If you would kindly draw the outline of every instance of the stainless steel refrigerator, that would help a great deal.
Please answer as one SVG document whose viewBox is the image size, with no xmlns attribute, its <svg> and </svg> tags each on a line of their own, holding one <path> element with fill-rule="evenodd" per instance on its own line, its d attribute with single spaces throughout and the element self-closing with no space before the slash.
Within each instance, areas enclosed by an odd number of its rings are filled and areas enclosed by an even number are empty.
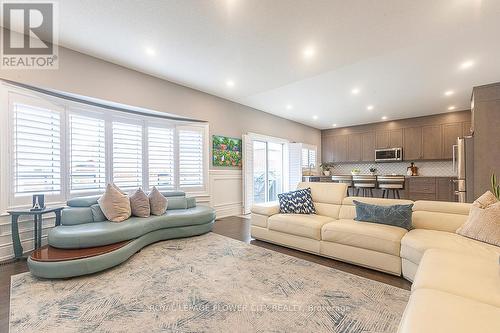
<svg viewBox="0 0 500 333">
<path fill-rule="evenodd" d="M 454 194 L 458 197 L 458 202 L 468 202 L 470 203 L 474 201 L 473 181 L 474 167 L 474 157 L 473 136 L 466 136 L 464 137 L 457 138 L 457 144 L 453 148 L 453 167 L 458 179 L 454 180 L 455 184 Z"/>
</svg>

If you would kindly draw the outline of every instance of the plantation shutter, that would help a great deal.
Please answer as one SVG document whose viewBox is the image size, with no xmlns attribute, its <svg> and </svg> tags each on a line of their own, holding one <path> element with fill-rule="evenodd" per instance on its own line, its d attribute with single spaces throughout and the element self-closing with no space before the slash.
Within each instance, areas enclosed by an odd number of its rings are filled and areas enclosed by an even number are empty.
<svg viewBox="0 0 500 333">
<path fill-rule="evenodd" d="M 288 148 L 289 152 L 289 190 L 296 190 L 298 183 L 302 181 L 303 156 L 304 150 L 305 149 L 301 149 L 302 144 L 298 143 L 290 143 Z"/>
<path fill-rule="evenodd" d="M 14 197 L 25 196 L 31 196 L 32 194 L 61 195 L 61 113 L 54 109 L 40 107 L 35 103 L 31 104 L 18 102 L 14 102 L 12 106 L 14 119 L 13 124 L 13 183 Z"/>
<path fill-rule="evenodd" d="M 312 164 L 311 168 L 316 168 L 316 162 L 317 164 L 316 155 L 316 150 L 314 149 L 309 149 L 308 154 L 308 162 L 310 166 Z"/>
<path fill-rule="evenodd" d="M 70 176 L 70 193 L 77 193 L 86 191 L 101 192 L 105 189 L 106 185 L 105 146 L 105 120 L 75 113 L 70 113 L 69 117 L 70 131 L 69 138 L 70 158 L 69 162 Z"/>
<path fill-rule="evenodd" d="M 301 162 L 302 168 L 308 168 L 309 166 L 309 150 L 306 148 L 302 148 L 301 158 Z"/>
<path fill-rule="evenodd" d="M 113 135 L 113 181 L 117 186 L 123 190 L 132 190 L 142 186 L 142 166 L 143 162 L 142 145 L 142 130 L 143 126 L 140 124 L 135 124 L 116 121 L 113 121 L 112 127 Z"/>
<path fill-rule="evenodd" d="M 174 128 L 168 128 L 154 127 L 150 126 L 148 129 L 148 148 L 149 170 L 149 187 L 155 186 L 159 188 L 174 188 L 175 185 L 174 180 Z"/>
<path fill-rule="evenodd" d="M 204 161 L 203 159 L 204 155 L 203 128 L 197 128 L 179 127 L 178 133 L 179 151 L 179 184 L 180 188 L 195 187 L 202 187 L 204 184 Z"/>
<path fill-rule="evenodd" d="M 242 163 L 243 165 L 242 171 L 243 175 L 243 191 L 244 205 L 243 210 L 245 215 L 251 213 L 251 209 L 253 202 L 253 141 L 251 135 L 243 135 L 242 145 L 243 145 Z"/>
</svg>

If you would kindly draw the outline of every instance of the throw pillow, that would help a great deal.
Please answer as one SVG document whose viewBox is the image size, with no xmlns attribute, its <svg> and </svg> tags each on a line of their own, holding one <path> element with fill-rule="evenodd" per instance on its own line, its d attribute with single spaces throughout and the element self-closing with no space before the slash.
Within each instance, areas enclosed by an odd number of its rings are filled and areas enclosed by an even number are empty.
<svg viewBox="0 0 500 333">
<path fill-rule="evenodd" d="M 500 203 L 492 193 L 488 191 L 475 201 L 472 206 L 469 215 L 468 220 L 456 231 L 459 235 L 497 246 L 500 246 Z"/>
<path fill-rule="evenodd" d="M 409 230 L 412 228 L 412 210 L 413 204 L 403 205 L 396 205 L 386 206 L 369 204 L 354 200 L 354 203 L 356 207 L 356 221 L 370 222 L 400 227 Z"/>
<path fill-rule="evenodd" d="M 98 199 L 98 203 L 103 213 L 109 221 L 116 222 L 121 222 L 127 219 L 131 216 L 131 210 L 130 201 L 127 195 L 122 193 L 114 184 L 108 184 L 105 193 Z"/>
<path fill-rule="evenodd" d="M 312 199 L 311 190 L 310 188 L 307 188 L 294 191 L 278 194 L 278 198 L 280 207 L 280 213 L 310 214 L 314 214 L 316 213 L 314 204 Z"/>
<path fill-rule="evenodd" d="M 153 215 L 163 215 L 166 211 L 168 203 L 168 201 L 166 197 L 162 195 L 158 189 L 154 186 L 149 195 L 149 199 L 151 211 L 152 216 Z"/>
<path fill-rule="evenodd" d="M 132 215 L 139 217 L 149 217 L 150 215 L 150 204 L 148 196 L 147 196 L 141 188 L 138 188 L 135 193 L 130 196 L 130 200 Z"/>
</svg>

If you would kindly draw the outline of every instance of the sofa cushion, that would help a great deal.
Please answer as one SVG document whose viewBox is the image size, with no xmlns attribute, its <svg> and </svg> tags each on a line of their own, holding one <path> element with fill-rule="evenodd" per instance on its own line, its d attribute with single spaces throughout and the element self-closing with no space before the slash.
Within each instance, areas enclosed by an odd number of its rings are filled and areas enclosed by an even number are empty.
<svg viewBox="0 0 500 333">
<path fill-rule="evenodd" d="M 469 214 L 468 220 L 457 230 L 457 233 L 463 236 L 467 237 L 493 245 L 500 246 L 500 203 L 492 193 L 489 190 L 474 202 Z"/>
<path fill-rule="evenodd" d="M 280 213 L 284 213 L 286 214 L 290 213 L 297 214 L 314 214 L 316 213 L 313 201 L 312 202 L 311 189 L 306 187 L 305 189 L 301 189 L 284 193 L 278 194 L 279 203 L 280 207 Z"/>
<path fill-rule="evenodd" d="M 426 251 L 421 261 L 413 284 L 412 285 L 412 290 L 423 289 L 434 289 L 443 291 L 500 307 L 500 279 L 498 261 L 492 258 L 488 259 L 466 254 L 437 249 L 431 249 Z"/>
<path fill-rule="evenodd" d="M 91 222 L 93 221 L 93 217 L 91 208 L 87 207 L 69 207 L 62 210 L 61 223 L 63 225 L 73 225 Z"/>
<path fill-rule="evenodd" d="M 300 182 L 297 187 L 298 189 L 311 188 L 312 199 L 316 203 L 322 203 L 340 205 L 342 204 L 342 200 L 346 197 L 347 191 L 347 184 L 335 183 L 307 182 Z"/>
<path fill-rule="evenodd" d="M 108 184 L 105 192 L 98 200 L 99 205 L 102 211 L 108 220 L 114 222 L 121 222 L 127 219 L 131 216 L 131 210 L 130 201 L 127 195 L 120 191 L 118 187 L 113 184 Z"/>
<path fill-rule="evenodd" d="M 277 214 L 268 218 L 268 229 L 299 236 L 320 240 L 321 238 L 321 227 L 325 224 L 334 220 L 333 218 L 312 214 L 307 215 L 303 214 Z"/>
<path fill-rule="evenodd" d="M 375 205 L 382 205 L 386 206 L 395 205 L 406 205 L 413 204 L 413 201 L 400 199 L 386 199 L 380 198 L 358 197 L 347 197 L 343 199 L 342 206 L 339 213 L 339 219 L 354 219 L 356 216 L 356 211 L 355 207 L 354 200 L 364 203 Z"/>
<path fill-rule="evenodd" d="M 322 240 L 361 248 L 399 256 L 400 250 L 400 242 L 402 237 L 407 233 L 407 229 L 387 225 L 377 224 L 366 222 L 360 222 L 353 220 L 342 219 L 323 225 L 322 230 Z"/>
<path fill-rule="evenodd" d="M 95 222 L 70 226 L 58 226 L 49 230 L 48 237 L 48 242 L 50 246 L 61 248 L 83 248 L 107 245 L 136 238 L 153 231 L 161 229 L 197 225 L 212 222 L 215 218 L 215 213 L 212 208 L 204 206 L 197 206 L 197 207 L 181 210 L 173 210 L 167 211 L 163 216 L 152 216 L 145 218 L 132 217 L 120 223 L 112 223 L 108 221 L 102 222 Z"/>
<path fill-rule="evenodd" d="M 356 216 L 355 220 L 358 221 L 370 222 L 394 226 L 403 228 L 407 230 L 411 230 L 412 219 L 411 221 L 412 213 L 412 208 L 413 204 L 403 205 L 392 205 L 388 206 L 382 205 L 376 205 L 360 202 L 354 199 L 354 203 L 356 208 Z"/>
<path fill-rule="evenodd" d="M 151 191 L 148 196 L 150 205 L 150 209 L 151 215 L 155 215 L 160 216 L 164 214 L 166 212 L 168 203 L 168 199 L 160 193 L 156 186 L 153 186 L 152 190 Z"/>
<path fill-rule="evenodd" d="M 474 332 L 489 333 L 498 333 L 500 326 L 500 308 L 463 297 L 441 291 L 429 289 L 418 289 L 412 293 L 408 304 L 403 315 L 398 332 L 403 333 L 439 332 L 468 333 Z"/>
<path fill-rule="evenodd" d="M 443 231 L 454 232 L 467 220 L 471 206 L 471 204 L 465 203 L 442 202 L 432 201 L 415 201 L 413 208 L 413 214 L 412 223 L 414 228 L 421 229 L 438 230 Z"/>
<path fill-rule="evenodd" d="M 92 217 L 94 222 L 102 222 L 107 220 L 99 205 L 100 204 L 95 204 L 90 207 L 92 213 Z M 88 221 L 84 222 L 86 223 L 90 222 Z M 64 210 L 63 211 L 64 213 Z"/>
<path fill-rule="evenodd" d="M 277 201 L 273 201 L 271 202 L 261 203 L 253 205 L 251 210 L 252 212 L 260 215 L 269 216 L 276 214 L 280 213 L 279 212 L 280 207 L 278 202 Z"/>
<path fill-rule="evenodd" d="M 500 252 L 500 247 L 487 244 L 464 237 L 454 233 L 434 230 L 418 229 L 413 229 L 406 234 L 401 240 L 401 257 L 410 261 L 418 265 L 425 251 L 432 248 L 448 250 L 479 256 L 498 259 Z"/>
</svg>

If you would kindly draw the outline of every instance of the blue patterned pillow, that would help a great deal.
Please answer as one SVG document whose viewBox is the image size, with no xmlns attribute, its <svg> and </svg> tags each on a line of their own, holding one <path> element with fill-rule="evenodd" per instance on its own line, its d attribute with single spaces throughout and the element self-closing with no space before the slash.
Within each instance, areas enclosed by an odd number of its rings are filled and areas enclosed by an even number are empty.
<svg viewBox="0 0 500 333">
<path fill-rule="evenodd" d="M 397 205 L 385 206 L 368 204 L 353 200 L 356 207 L 356 221 L 370 222 L 394 226 L 404 228 L 408 230 L 412 230 L 412 210 L 413 204 L 403 205 Z"/>
<path fill-rule="evenodd" d="M 280 207 L 280 213 L 310 214 L 314 214 L 316 213 L 314 204 L 312 198 L 311 191 L 310 187 L 305 189 L 302 189 L 285 193 L 278 194 L 279 203 Z"/>
</svg>

